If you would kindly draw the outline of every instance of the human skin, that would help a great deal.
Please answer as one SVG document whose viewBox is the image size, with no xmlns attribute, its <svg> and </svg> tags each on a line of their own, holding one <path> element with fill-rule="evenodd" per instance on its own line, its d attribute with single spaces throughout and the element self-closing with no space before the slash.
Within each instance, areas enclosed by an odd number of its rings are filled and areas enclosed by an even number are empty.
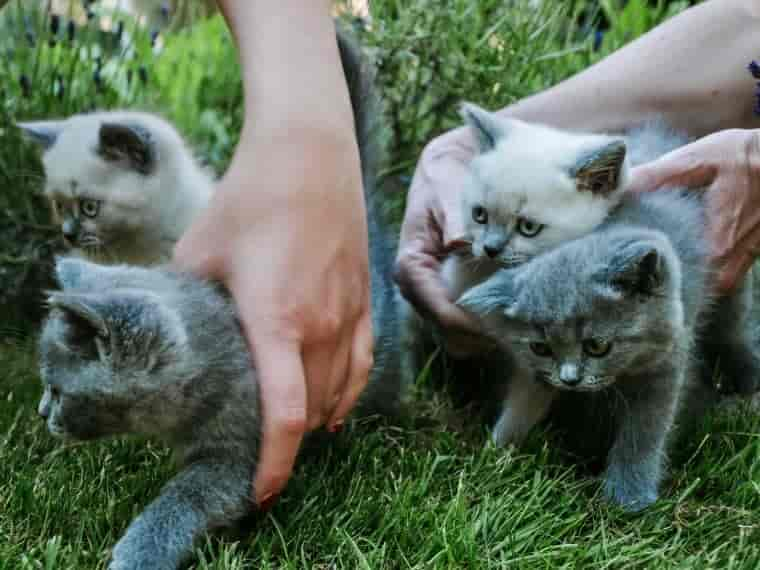
<svg viewBox="0 0 760 570">
<path fill-rule="evenodd" d="M 584 71 L 551 88 L 520 101 L 500 111 L 503 115 L 564 128 L 614 132 L 657 115 L 673 126 L 696 137 L 724 129 L 760 127 L 760 119 L 753 115 L 754 82 L 746 65 L 760 55 L 760 3 L 755 0 L 710 0 L 683 12 Z M 464 237 L 458 199 L 475 146 L 467 129 L 459 128 L 435 138 L 423 151 L 409 191 L 396 264 L 396 279 L 404 295 L 418 310 L 441 325 L 451 352 L 465 355 L 481 345 L 478 323 L 450 300 L 440 275 L 441 260 Z M 658 163 L 667 174 L 657 172 L 657 165 L 639 172 L 639 191 L 646 180 L 677 179 L 672 170 L 697 161 L 709 164 L 712 177 L 700 180 L 711 185 L 708 215 L 715 259 L 721 276 L 720 288 L 731 288 L 754 255 L 753 244 L 760 218 L 751 211 L 759 201 L 754 154 L 737 152 L 743 144 L 736 133 L 683 149 L 682 154 Z M 735 190 L 728 195 L 725 190 L 732 184 Z M 735 231 L 723 233 L 727 227 L 735 227 Z"/>
<path fill-rule="evenodd" d="M 234 297 L 259 375 L 263 418 L 259 466 L 254 481 L 255 500 L 263 508 L 269 508 L 289 479 L 304 432 L 324 425 L 337 432 L 367 382 L 372 362 L 373 339 L 370 312 L 367 230 L 357 145 L 348 93 L 341 66 L 329 0 L 220 0 L 219 4 L 238 44 L 244 84 L 246 113 L 240 140 L 228 171 L 219 184 L 208 210 L 192 225 L 175 248 L 175 263 L 200 275 L 222 281 Z"/>
</svg>

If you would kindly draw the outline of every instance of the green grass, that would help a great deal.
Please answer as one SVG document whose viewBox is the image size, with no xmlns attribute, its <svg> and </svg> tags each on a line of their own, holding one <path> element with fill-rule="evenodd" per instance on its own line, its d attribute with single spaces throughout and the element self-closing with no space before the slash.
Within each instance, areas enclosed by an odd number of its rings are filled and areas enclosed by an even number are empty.
<svg viewBox="0 0 760 570">
<path fill-rule="evenodd" d="M 743 407 L 709 417 L 701 429 L 677 445 L 661 502 L 641 515 L 629 515 L 600 501 L 598 482 L 561 452 L 552 433 L 536 433 L 520 451 L 493 449 L 477 416 L 454 408 L 443 395 L 426 386 L 419 386 L 408 418 L 399 426 L 367 422 L 338 437 L 320 453 L 304 459 L 278 505 L 267 516 L 259 515 L 243 537 L 212 540 L 200 550 L 197 568 L 425 569 L 430 568 L 760 568 L 760 413 Z M 390 175 L 409 175 L 425 141 L 459 122 L 455 107 L 462 98 L 497 108 L 563 79 L 639 35 L 686 4 L 630 0 L 624 8 L 612 0 L 596 3 L 580 0 L 551 3 L 544 12 L 500 0 L 438 2 L 431 0 L 374 0 L 374 27 L 361 33 L 378 63 L 389 123 Z M 80 29 L 75 41 L 49 45 L 44 17 L 33 17 L 38 42 L 30 46 L 17 20 L 0 20 L 0 166 L 0 229 L 45 226 L 47 213 L 36 197 L 41 174 L 38 161 L 10 124 L 16 119 L 55 116 L 95 107 L 132 106 L 160 110 L 175 121 L 209 161 L 222 171 L 233 149 L 241 121 L 240 86 L 233 48 L 217 19 L 181 32 L 164 32 L 165 51 L 153 55 L 146 32 L 138 30 L 129 49 L 105 53 L 91 24 Z M 155 443 L 125 440 L 71 446 L 52 440 L 34 411 L 41 391 L 31 341 L 2 341 L 8 322 L 0 322 L 0 569 L 103 569 L 109 550 L 132 519 L 154 497 L 173 471 L 168 451 Z M 19 255 L 1 231 L 0 269 L 23 261 L 27 248 Z M 599 51 L 593 51 L 590 30 L 602 12 L 611 26 Z M 148 83 L 126 85 L 127 72 L 145 65 Z M 38 88 L 25 98 L 18 78 L 26 73 Z M 54 77 L 65 69 L 67 90 L 60 96 Z M 92 79 L 100 53 L 103 83 L 99 89 Z M 184 57 L 204 58 L 192 67 Z"/>
<path fill-rule="evenodd" d="M 424 387 L 414 395 L 414 414 L 399 427 L 372 422 L 356 427 L 301 463 L 287 491 L 269 515 L 253 520 L 248 533 L 239 539 L 215 539 L 200 551 L 197 568 L 575 568 L 684 568 L 757 569 L 760 565 L 760 414 L 745 407 L 715 416 L 678 447 L 662 500 L 642 515 L 629 515 L 600 501 L 598 482 L 552 447 L 553 436 L 538 432 L 521 451 L 496 449 L 487 444 L 482 425 L 457 412 L 438 394 Z M 49 437 L 35 411 L 40 389 L 31 349 L 24 344 L 0 347 L 0 439 L 0 568 L 101 569 L 111 547 L 135 515 L 154 497 L 173 471 L 167 451 L 153 443 L 125 440 L 64 446 Z"/>
</svg>

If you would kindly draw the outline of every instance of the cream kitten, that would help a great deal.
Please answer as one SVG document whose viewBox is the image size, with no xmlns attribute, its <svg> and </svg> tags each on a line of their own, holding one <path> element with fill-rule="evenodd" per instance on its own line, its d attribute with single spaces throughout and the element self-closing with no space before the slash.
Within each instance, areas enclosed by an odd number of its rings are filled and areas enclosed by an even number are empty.
<svg viewBox="0 0 760 570">
<path fill-rule="evenodd" d="M 21 123 L 19 127 L 44 148 L 45 194 L 50 199 L 56 220 L 68 245 L 84 256 L 97 261 L 152 265 L 169 261 L 174 245 L 193 219 L 207 205 L 213 190 L 212 177 L 198 165 L 180 135 L 168 122 L 152 114 L 124 111 L 75 115 L 65 120 Z"/>
<path fill-rule="evenodd" d="M 585 235 L 601 224 L 618 202 L 628 179 L 625 141 L 620 137 L 562 131 L 545 126 L 500 117 L 472 104 L 462 106 L 462 115 L 475 136 L 479 149 L 469 168 L 470 176 L 462 196 L 462 214 L 465 225 L 464 246 L 447 259 L 443 267 L 443 275 L 452 299 L 458 298 L 463 291 L 480 282 L 499 269 L 521 263 L 564 242 Z"/>
</svg>

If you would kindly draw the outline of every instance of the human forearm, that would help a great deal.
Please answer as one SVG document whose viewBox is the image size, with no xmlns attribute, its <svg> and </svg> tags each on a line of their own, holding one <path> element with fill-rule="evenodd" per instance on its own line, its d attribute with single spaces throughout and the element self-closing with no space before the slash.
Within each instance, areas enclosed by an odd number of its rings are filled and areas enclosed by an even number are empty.
<svg viewBox="0 0 760 570">
<path fill-rule="evenodd" d="M 754 83 L 746 68 L 747 64 L 760 56 L 760 3 L 755 0 L 711 0 L 683 12 L 584 71 L 550 89 L 518 102 L 503 111 L 507 114 L 528 120 L 548 123 L 559 127 L 598 130 L 620 129 L 653 116 L 662 116 L 669 124 L 698 136 L 725 128 L 740 127 L 747 128 L 760 126 L 760 120 L 753 116 Z"/>
<path fill-rule="evenodd" d="M 315 132 L 318 137 L 343 138 L 352 134 L 353 123 L 347 89 L 339 58 L 333 20 L 330 15 L 331 1 L 325 0 L 219 0 L 220 7 L 231 27 L 239 48 L 247 109 L 243 140 L 257 132 L 271 136 L 276 132 L 288 137 L 291 130 Z"/>
</svg>

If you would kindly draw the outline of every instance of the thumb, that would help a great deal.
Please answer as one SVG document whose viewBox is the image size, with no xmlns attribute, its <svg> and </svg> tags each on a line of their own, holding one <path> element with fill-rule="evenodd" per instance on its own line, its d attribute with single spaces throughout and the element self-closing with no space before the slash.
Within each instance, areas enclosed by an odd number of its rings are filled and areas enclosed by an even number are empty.
<svg viewBox="0 0 760 570">
<path fill-rule="evenodd" d="M 678 149 L 663 156 L 658 159 L 633 168 L 631 172 L 631 178 L 627 190 L 631 192 L 647 192 L 654 191 L 663 187 L 678 187 L 697 188 L 711 185 L 717 174 L 717 169 L 701 157 L 699 142 Z"/>
</svg>

